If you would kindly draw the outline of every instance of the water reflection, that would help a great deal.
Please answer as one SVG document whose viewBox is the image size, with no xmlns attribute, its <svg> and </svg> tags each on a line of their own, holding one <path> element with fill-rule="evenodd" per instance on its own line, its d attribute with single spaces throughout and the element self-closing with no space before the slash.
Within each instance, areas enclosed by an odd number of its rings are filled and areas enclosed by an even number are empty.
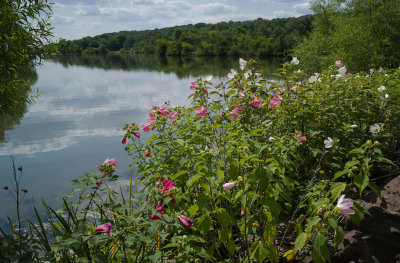
<svg viewBox="0 0 400 263">
<path fill-rule="evenodd" d="M 128 70 L 145 70 L 162 72 L 167 73 L 175 73 L 179 79 L 186 78 L 196 78 L 207 75 L 211 75 L 224 78 L 231 68 L 238 68 L 238 58 L 230 57 L 163 57 L 140 54 L 127 54 L 122 55 L 118 54 L 70 56 L 55 56 L 50 59 L 55 62 L 60 63 L 65 67 L 76 65 L 83 65 L 92 68 L 101 68 L 107 70 L 117 69 Z M 283 60 L 282 58 L 272 58 L 268 59 L 257 59 L 267 77 L 271 77 L 273 72 L 279 67 Z"/>
</svg>

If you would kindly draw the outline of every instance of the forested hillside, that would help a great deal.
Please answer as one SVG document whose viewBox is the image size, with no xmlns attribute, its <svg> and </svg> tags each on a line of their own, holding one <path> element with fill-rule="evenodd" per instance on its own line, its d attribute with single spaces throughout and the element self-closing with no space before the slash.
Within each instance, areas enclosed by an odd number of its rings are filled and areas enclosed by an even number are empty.
<svg viewBox="0 0 400 263">
<path fill-rule="evenodd" d="M 162 56 L 166 55 L 171 56 L 187 56 L 192 55 L 201 56 L 240 55 L 256 55 L 260 57 L 281 56 L 288 54 L 300 40 L 310 32 L 313 18 L 312 14 L 296 18 L 282 18 L 270 20 L 261 19 L 261 18 L 251 21 L 237 22 L 222 22 L 215 24 L 200 23 L 193 25 L 192 24 L 159 29 L 140 31 L 123 31 L 116 33 L 108 33 L 93 37 L 88 37 L 78 40 L 60 40 L 58 50 L 63 54 L 94 54 L 107 53 L 111 51 L 131 52 L 140 53 L 155 53 Z"/>
</svg>

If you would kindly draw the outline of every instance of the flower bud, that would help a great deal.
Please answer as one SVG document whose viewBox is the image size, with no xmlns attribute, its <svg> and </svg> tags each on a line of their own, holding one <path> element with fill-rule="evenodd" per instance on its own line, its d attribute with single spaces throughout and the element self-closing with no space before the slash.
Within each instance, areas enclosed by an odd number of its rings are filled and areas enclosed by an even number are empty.
<svg viewBox="0 0 400 263">
<path fill-rule="evenodd" d="M 319 208 L 316 214 L 319 215 L 321 215 L 324 211 L 325 210 L 321 207 L 322 208 Z"/>
<path fill-rule="evenodd" d="M 259 228 L 259 224 L 255 222 L 252 224 L 252 226 L 257 228 L 258 226 Z"/>
</svg>

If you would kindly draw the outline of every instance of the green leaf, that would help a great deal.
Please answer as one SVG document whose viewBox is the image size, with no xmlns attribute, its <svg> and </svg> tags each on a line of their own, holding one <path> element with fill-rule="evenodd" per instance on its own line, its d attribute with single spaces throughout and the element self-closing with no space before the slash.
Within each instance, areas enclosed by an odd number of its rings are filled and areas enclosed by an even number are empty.
<svg viewBox="0 0 400 263">
<path fill-rule="evenodd" d="M 222 180 L 223 182 L 224 180 L 224 172 L 221 170 L 217 170 L 217 172 L 216 172 L 220 177 Z"/>
<path fill-rule="evenodd" d="M 381 198 L 381 194 L 379 186 L 372 182 L 370 182 L 369 181 L 368 186 L 379 198 Z"/>
<path fill-rule="evenodd" d="M 231 234 L 231 233 L 230 229 L 223 227 L 223 228 L 218 230 L 218 239 L 219 243 L 222 243 L 226 241 L 230 238 Z"/>
<path fill-rule="evenodd" d="M 200 174 L 190 177 L 188 181 L 187 180 L 187 185 L 189 188 L 202 177 L 204 177 Z"/>
<path fill-rule="evenodd" d="M 360 196 L 362 192 L 368 184 L 369 182 L 369 177 L 367 173 L 363 173 L 361 174 L 357 174 L 354 178 L 354 184 L 358 187 L 360 191 Z"/>
<path fill-rule="evenodd" d="M 334 218 L 330 217 L 329 219 L 328 217 L 328 222 L 331 227 L 335 230 L 336 230 L 338 226 L 337 222 Z"/>
<path fill-rule="evenodd" d="M 311 230 L 313 226 L 315 226 L 320 222 L 321 218 L 318 216 L 313 216 L 315 217 L 311 217 L 307 219 L 306 230 L 307 231 Z"/>
<path fill-rule="evenodd" d="M 188 210 L 189 213 L 191 218 L 195 218 L 194 217 L 198 211 L 199 209 L 199 208 L 197 204 L 195 204 L 191 206 Z"/>
<path fill-rule="evenodd" d="M 202 210 L 204 207 L 206 210 L 210 210 L 209 201 L 210 197 L 208 195 L 204 194 L 199 194 L 199 196 L 197 198 L 197 203 L 200 210 Z"/>
<path fill-rule="evenodd" d="M 196 246 L 192 248 L 194 249 L 196 255 L 198 255 L 198 256 L 210 261 L 213 261 L 213 257 L 208 254 L 207 250 L 206 250 L 202 247 L 201 247 Z"/>
<path fill-rule="evenodd" d="M 207 234 L 210 229 L 212 224 L 212 220 L 209 214 L 205 214 L 199 218 L 196 223 L 196 226 L 203 235 Z"/>
<path fill-rule="evenodd" d="M 395 165 L 392 161 L 386 158 L 382 157 L 379 157 L 375 158 L 375 161 L 383 163 L 392 164 L 390 165 Z"/>
<path fill-rule="evenodd" d="M 351 170 L 342 170 L 344 171 L 340 171 L 336 172 L 333 178 L 333 180 L 335 180 L 340 177 L 351 172 Z"/>
<path fill-rule="evenodd" d="M 268 255 L 268 251 L 266 247 L 262 241 L 257 241 L 253 243 L 250 248 L 250 257 L 251 259 L 255 259 L 258 262 L 262 262 Z"/>
<path fill-rule="evenodd" d="M 342 182 L 340 182 L 333 184 L 331 187 L 331 195 L 333 200 L 337 200 L 340 196 L 342 192 L 346 189 L 347 184 Z"/>
<path fill-rule="evenodd" d="M 303 233 L 300 233 L 297 237 L 295 241 L 295 245 L 294 250 L 295 252 L 300 251 L 301 251 L 307 239 L 307 234 L 305 232 L 301 232 Z"/>
<path fill-rule="evenodd" d="M 360 161 L 358 160 L 350 160 L 352 161 L 348 161 L 345 165 L 344 170 L 348 170 L 350 168 L 359 164 L 360 164 Z"/>
<path fill-rule="evenodd" d="M 227 211 L 223 208 L 220 208 L 216 210 L 217 217 L 218 221 L 222 226 L 223 227 L 228 227 L 229 223 L 233 223 L 234 222 L 233 220 Z"/>
<path fill-rule="evenodd" d="M 327 238 L 321 233 L 317 233 L 312 240 L 313 249 L 312 254 L 313 261 L 317 263 L 329 261 L 330 263 L 330 255 L 329 250 L 327 246 Z"/>
<path fill-rule="evenodd" d="M 337 249 L 338 245 L 342 242 L 344 235 L 344 231 L 342 227 L 340 226 L 339 225 L 337 229 L 336 227 L 334 241 L 334 248 Z"/>
<path fill-rule="evenodd" d="M 348 154 L 364 154 L 365 151 L 363 149 L 359 148 L 356 148 L 348 152 Z"/>
<path fill-rule="evenodd" d="M 166 245 L 161 248 L 162 249 L 171 248 L 175 247 L 179 247 L 181 246 L 177 243 L 170 243 Z"/>
</svg>

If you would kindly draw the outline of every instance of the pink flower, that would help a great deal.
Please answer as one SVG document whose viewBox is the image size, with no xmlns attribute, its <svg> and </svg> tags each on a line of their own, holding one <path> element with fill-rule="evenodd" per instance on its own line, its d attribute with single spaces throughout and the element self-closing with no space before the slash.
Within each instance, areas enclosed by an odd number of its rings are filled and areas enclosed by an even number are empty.
<svg viewBox="0 0 400 263">
<path fill-rule="evenodd" d="M 96 179 L 100 179 L 100 180 L 96 182 L 96 184 L 99 188 L 103 183 L 103 178 L 98 178 Z M 107 175 L 106 174 L 106 176 L 107 176 Z"/>
<path fill-rule="evenodd" d="M 193 225 L 193 220 L 185 216 L 181 215 L 179 216 L 178 217 L 178 218 L 180 222 L 186 229 L 190 229 Z"/>
<path fill-rule="evenodd" d="M 151 156 L 151 154 L 150 150 L 146 149 L 144 152 L 144 156 L 149 157 Z"/>
<path fill-rule="evenodd" d="M 245 93 L 243 91 L 239 91 L 238 94 L 240 98 L 244 98 L 245 97 Z"/>
<path fill-rule="evenodd" d="M 149 112 L 149 116 L 151 120 L 157 119 L 156 118 L 158 115 L 157 114 L 153 112 Z"/>
<path fill-rule="evenodd" d="M 191 83 L 192 85 L 190 87 L 191 92 L 192 91 L 196 91 L 197 81 Z"/>
<path fill-rule="evenodd" d="M 97 229 L 95 229 L 97 233 L 110 233 L 112 229 L 112 226 L 110 222 L 103 224 L 97 227 L 95 228 Z"/>
<path fill-rule="evenodd" d="M 194 111 L 196 112 L 198 116 L 203 118 L 206 117 L 207 111 L 207 109 L 202 106 L 199 108 L 195 108 Z"/>
<path fill-rule="evenodd" d="M 208 92 L 207 88 L 204 88 L 204 94 L 205 92 L 208 96 Z"/>
<path fill-rule="evenodd" d="M 156 179 L 155 184 L 158 185 L 161 183 L 161 179 L 157 180 Z"/>
<path fill-rule="evenodd" d="M 338 59 L 335 63 L 335 64 L 337 67 L 341 67 L 342 65 L 341 61 L 339 60 Z"/>
<path fill-rule="evenodd" d="M 321 215 L 324 211 L 324 209 L 323 208 L 319 208 L 316 214 L 319 215 Z"/>
<path fill-rule="evenodd" d="M 158 210 L 161 214 L 165 213 L 164 208 L 163 210 L 162 202 L 160 201 L 158 201 L 158 206 L 157 204 L 156 210 Z"/>
<path fill-rule="evenodd" d="M 162 116 L 168 115 L 168 110 L 166 105 L 163 105 L 160 109 L 160 106 L 158 109 L 160 112 Z"/>
<path fill-rule="evenodd" d="M 256 107 L 261 107 L 264 105 L 260 103 L 263 102 L 256 97 L 254 97 L 252 102 L 252 106 L 258 108 Z"/>
<path fill-rule="evenodd" d="M 111 159 L 107 158 L 103 163 L 103 165 L 108 164 L 113 166 L 116 167 L 116 162 L 117 164 L 118 159 Z"/>
<path fill-rule="evenodd" d="M 128 137 L 124 136 L 121 140 L 121 143 L 124 144 L 128 144 Z"/>
<path fill-rule="evenodd" d="M 271 108 L 274 108 L 279 106 L 281 102 L 281 98 L 279 94 L 278 96 L 272 99 L 269 104 Z"/>
<path fill-rule="evenodd" d="M 338 200 L 338 202 L 336 206 L 340 208 L 340 213 L 346 217 L 349 217 L 349 215 L 355 214 L 355 211 L 351 209 L 350 209 L 353 205 L 353 200 L 349 198 L 345 198 L 344 199 L 345 195 L 342 195 Z"/>
<path fill-rule="evenodd" d="M 174 112 L 169 115 L 169 119 L 174 119 L 178 116 L 178 112 Z"/>
<path fill-rule="evenodd" d="M 172 120 L 170 124 L 173 125 L 175 124 L 175 120 L 173 120 L 173 122 Z"/>
<path fill-rule="evenodd" d="M 230 113 L 234 118 L 238 118 L 239 117 L 238 110 L 239 112 L 239 107 L 237 106 L 236 105 L 235 109 L 230 112 Z"/>
<path fill-rule="evenodd" d="M 135 137 L 140 138 L 140 132 L 139 131 L 135 131 L 134 133 L 133 131 L 134 136 L 137 136 Z"/>
<path fill-rule="evenodd" d="M 150 216 L 150 219 L 155 220 L 161 220 L 161 219 L 158 215 L 154 214 L 155 215 Z M 163 220 L 165 219 L 163 218 L 162 218 Z"/>
<path fill-rule="evenodd" d="M 383 69 L 380 65 L 379 70 L 380 73 L 381 71 L 382 73 Z"/>
<path fill-rule="evenodd" d="M 142 127 L 145 132 L 149 132 L 150 128 L 150 125 L 152 124 L 143 124 Z"/>
<path fill-rule="evenodd" d="M 235 182 L 229 182 L 231 183 L 226 183 L 223 185 L 223 189 L 226 191 L 227 191 L 233 188 L 235 184 Z"/>
<path fill-rule="evenodd" d="M 304 140 L 305 142 L 307 140 L 306 136 L 300 136 L 303 134 L 300 132 L 296 135 L 298 138 L 299 144 L 302 144 Z"/>
<path fill-rule="evenodd" d="M 166 178 L 163 181 L 163 185 L 164 189 L 162 189 L 163 194 L 164 194 L 168 193 L 170 189 L 176 187 L 174 186 L 173 185 L 173 181 Z"/>
</svg>

